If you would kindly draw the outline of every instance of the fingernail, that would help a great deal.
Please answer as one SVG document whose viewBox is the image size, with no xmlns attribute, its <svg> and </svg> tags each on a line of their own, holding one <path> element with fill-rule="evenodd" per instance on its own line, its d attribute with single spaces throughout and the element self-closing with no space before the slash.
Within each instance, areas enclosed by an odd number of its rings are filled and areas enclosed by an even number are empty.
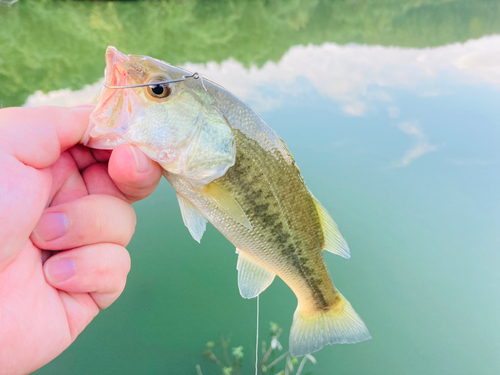
<svg viewBox="0 0 500 375">
<path fill-rule="evenodd" d="M 47 278 L 49 282 L 54 284 L 63 282 L 69 279 L 75 275 L 75 271 L 76 267 L 74 260 L 69 258 L 64 258 L 56 261 L 48 262 L 45 273 Z"/>
<path fill-rule="evenodd" d="M 51 241 L 56 239 L 62 236 L 67 232 L 68 226 L 68 220 L 67 216 L 63 213 L 47 213 L 42 215 L 34 231 L 38 237 L 44 241 Z"/>
<path fill-rule="evenodd" d="M 135 159 L 137 172 L 142 173 L 148 171 L 150 167 L 150 161 L 145 155 L 140 152 L 134 147 L 130 146 L 130 148 L 133 154 Z"/>
</svg>

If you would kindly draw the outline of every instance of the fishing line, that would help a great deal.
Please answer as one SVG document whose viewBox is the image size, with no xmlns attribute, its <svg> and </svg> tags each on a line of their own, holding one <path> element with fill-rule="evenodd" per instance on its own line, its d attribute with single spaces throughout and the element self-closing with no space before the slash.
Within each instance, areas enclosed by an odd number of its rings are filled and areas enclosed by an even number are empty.
<svg viewBox="0 0 500 375">
<path fill-rule="evenodd" d="M 255 370 L 255 375 L 258 375 L 258 357 L 259 337 L 259 308 L 260 310 L 259 301 L 260 296 L 258 294 L 257 299 L 257 306 L 256 333 L 256 351 Z"/>
<path fill-rule="evenodd" d="M 116 89 L 135 88 L 152 86 L 163 85 L 179 82 L 186 80 L 188 78 L 192 78 L 196 80 L 201 78 L 201 81 L 203 86 L 205 90 L 207 90 L 205 86 L 204 87 L 203 78 L 199 75 L 200 74 L 196 72 L 190 75 L 184 75 L 180 78 L 176 79 L 160 81 L 155 81 L 148 83 L 132 85 L 116 86 L 108 85 L 107 83 L 103 83 L 103 87 L 104 86 L 111 89 Z"/>
<path fill-rule="evenodd" d="M 208 91 L 204 84 L 204 81 L 202 76 L 200 75 L 198 75 L 199 78 L 203 87 L 205 91 Z M 197 74 L 199 73 L 194 73 Z M 197 79 L 198 79 L 198 78 L 194 78 Z"/>
</svg>

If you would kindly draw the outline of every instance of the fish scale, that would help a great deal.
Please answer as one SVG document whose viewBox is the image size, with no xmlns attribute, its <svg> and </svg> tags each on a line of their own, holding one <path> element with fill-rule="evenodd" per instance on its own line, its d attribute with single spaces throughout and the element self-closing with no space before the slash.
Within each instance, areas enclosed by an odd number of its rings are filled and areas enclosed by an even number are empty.
<svg viewBox="0 0 500 375">
<path fill-rule="evenodd" d="M 218 184 L 228 191 L 234 192 L 236 198 L 249 218 L 253 231 L 243 228 L 244 234 L 252 238 L 247 241 L 255 244 L 259 237 L 265 239 L 259 248 L 252 246 L 241 246 L 235 241 L 236 246 L 258 260 L 265 254 L 270 259 L 268 263 L 282 265 L 276 274 L 288 284 L 297 284 L 294 280 L 298 276 L 307 280 L 307 290 L 300 290 L 300 294 L 312 299 L 321 308 L 325 308 L 334 297 L 335 288 L 329 283 L 322 291 L 320 287 L 322 278 L 330 278 L 322 257 L 323 234 L 316 209 L 312 198 L 302 179 L 296 172 L 295 163 L 288 164 L 276 153 L 272 154 L 267 152 L 256 142 L 248 138 L 235 129 L 237 149 L 236 163 L 225 175 L 213 182 Z M 293 272 L 289 272 L 289 264 L 294 266 Z M 225 228 L 218 228 L 223 234 Z"/>
</svg>

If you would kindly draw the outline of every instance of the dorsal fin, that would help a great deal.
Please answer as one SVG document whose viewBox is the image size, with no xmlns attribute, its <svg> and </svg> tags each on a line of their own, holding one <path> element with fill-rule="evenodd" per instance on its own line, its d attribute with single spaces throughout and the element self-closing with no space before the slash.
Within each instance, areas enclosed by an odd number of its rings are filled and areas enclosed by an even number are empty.
<svg viewBox="0 0 500 375">
<path fill-rule="evenodd" d="M 239 254 L 237 266 L 238 274 L 238 285 L 241 296 L 248 299 L 256 297 L 263 291 L 273 282 L 275 275 L 252 260 L 237 248 L 235 252 Z"/>
<path fill-rule="evenodd" d="M 324 250 L 328 251 L 335 254 L 339 255 L 347 259 L 351 258 L 350 257 L 350 253 L 348 245 L 338 227 L 330 215 L 326 210 L 320 203 L 316 198 L 314 198 L 316 207 L 320 220 L 321 225 L 323 230 L 324 238 Z"/>
<path fill-rule="evenodd" d="M 191 202 L 179 194 L 177 194 L 178 201 L 184 223 L 193 237 L 199 243 L 201 239 L 206 228 L 206 223 L 207 221 Z"/>
<path fill-rule="evenodd" d="M 208 198 L 222 211 L 229 217 L 247 228 L 251 230 L 253 229 L 246 215 L 241 207 L 234 197 L 222 187 L 216 183 L 213 182 L 200 189 L 200 193 L 204 195 Z"/>
</svg>

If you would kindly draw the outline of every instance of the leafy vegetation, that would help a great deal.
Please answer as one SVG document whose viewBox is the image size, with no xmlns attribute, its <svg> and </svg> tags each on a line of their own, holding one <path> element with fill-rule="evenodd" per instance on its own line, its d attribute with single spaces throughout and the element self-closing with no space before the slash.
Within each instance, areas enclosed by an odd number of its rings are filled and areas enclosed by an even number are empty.
<svg viewBox="0 0 500 375">
<path fill-rule="evenodd" d="M 332 42 L 341 44 L 356 43 L 413 47 L 436 46 L 500 32 L 500 3 L 483 0 L 408 0 L 404 1 L 384 0 L 225 0 L 217 2 L 205 0 L 122 2 L 81 2 L 38 0 L 22 0 L 10 6 L 0 3 L 0 107 L 20 105 L 37 89 L 46 92 L 63 88 L 79 89 L 103 76 L 105 47 L 114 45 L 125 53 L 150 55 L 178 65 L 188 62 L 222 61 L 231 57 L 246 65 L 261 65 L 270 60 L 277 62 L 292 45 Z"/>
<path fill-rule="evenodd" d="M 260 359 L 257 370 L 258 374 L 293 375 L 312 375 L 312 373 L 303 374 L 304 367 L 308 361 L 316 364 L 316 359 L 310 354 L 300 357 L 292 357 L 288 351 L 280 353 L 283 349 L 279 340 L 282 330 L 276 323 L 270 322 L 270 335 L 271 339 L 268 347 L 266 340 L 262 342 Z M 241 369 L 244 356 L 243 347 L 241 346 L 231 348 L 231 357 L 229 352 L 231 337 L 226 339 L 221 337 L 220 344 L 220 348 L 216 348 L 216 344 L 212 341 L 207 343 L 205 352 L 203 354 L 220 368 L 222 375 L 241 375 Z M 204 375 L 199 364 L 197 368 L 198 375 Z M 281 371 L 277 369 L 278 365 L 285 366 Z M 217 350 L 221 354 L 215 354 Z"/>
</svg>

